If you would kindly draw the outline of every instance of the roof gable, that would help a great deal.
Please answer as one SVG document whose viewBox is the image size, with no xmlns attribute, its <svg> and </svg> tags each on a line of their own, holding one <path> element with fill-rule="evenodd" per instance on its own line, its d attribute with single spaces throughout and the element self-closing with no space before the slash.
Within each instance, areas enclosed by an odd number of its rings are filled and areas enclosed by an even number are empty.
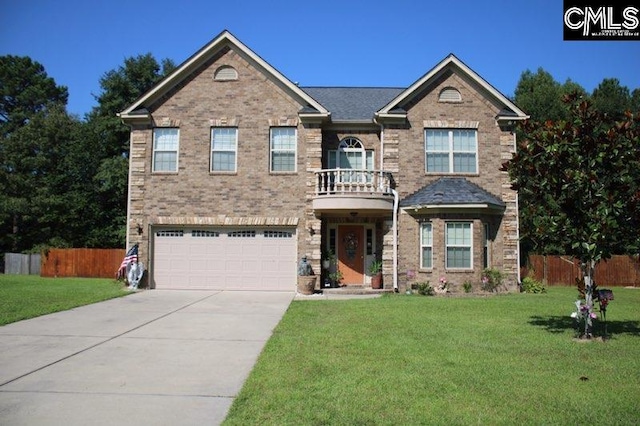
<svg viewBox="0 0 640 426">
<path fill-rule="evenodd" d="M 507 116 L 511 119 L 525 119 L 529 117 L 511 101 L 492 86 L 460 60 L 455 55 L 450 54 L 443 60 L 423 76 L 393 99 L 375 114 L 379 117 L 391 117 L 396 116 L 404 111 L 404 107 L 425 88 L 449 70 L 463 75 L 470 79 L 478 85 L 484 93 L 484 95 L 492 98 L 502 105 L 501 111 L 499 117 Z"/>
<path fill-rule="evenodd" d="M 229 31 L 225 30 L 185 61 L 172 72 L 118 115 L 124 119 L 135 119 L 140 118 L 140 111 L 147 107 L 178 85 L 187 78 L 204 63 L 226 47 L 231 48 L 242 56 L 257 69 L 273 81 L 301 104 L 306 112 L 328 116 L 327 109 L 274 68 L 236 38 Z"/>
<path fill-rule="evenodd" d="M 400 207 L 423 208 L 448 206 L 449 207 L 474 207 L 495 208 L 504 209 L 506 205 L 502 200 L 475 184 L 462 177 L 442 177 L 424 187 L 400 201 Z"/>
</svg>

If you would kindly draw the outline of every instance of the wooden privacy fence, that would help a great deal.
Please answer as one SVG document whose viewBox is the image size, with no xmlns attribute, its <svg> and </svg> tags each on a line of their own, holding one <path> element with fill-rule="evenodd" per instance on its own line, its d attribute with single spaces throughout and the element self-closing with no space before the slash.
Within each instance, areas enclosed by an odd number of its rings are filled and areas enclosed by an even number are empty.
<svg viewBox="0 0 640 426">
<path fill-rule="evenodd" d="M 575 285 L 575 278 L 581 276 L 580 262 L 568 256 L 559 256 L 529 255 L 528 262 L 528 275 L 549 285 Z M 640 287 L 640 259 L 636 256 L 628 256 L 618 255 L 597 264 L 595 271 L 595 282 L 599 287 L 612 286 L 631 286 Z"/>
<path fill-rule="evenodd" d="M 125 249 L 95 249 L 78 248 L 74 249 L 50 249 L 47 254 L 42 256 L 41 277 L 74 277 L 97 278 L 114 278 L 116 273 L 120 266 L 125 254 Z"/>
</svg>

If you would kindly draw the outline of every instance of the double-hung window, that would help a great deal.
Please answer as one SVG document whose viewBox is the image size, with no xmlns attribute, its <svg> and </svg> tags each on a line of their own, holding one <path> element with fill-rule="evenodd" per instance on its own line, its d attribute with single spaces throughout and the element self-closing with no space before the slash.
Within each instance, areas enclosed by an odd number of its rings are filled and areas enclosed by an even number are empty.
<svg viewBox="0 0 640 426">
<path fill-rule="evenodd" d="M 472 234 L 472 222 L 448 222 L 446 225 L 445 241 L 446 247 L 446 268 L 459 269 L 472 269 Z"/>
<path fill-rule="evenodd" d="M 420 244 L 421 246 L 421 268 L 432 268 L 433 262 L 433 240 L 432 223 L 422 223 L 421 226 Z"/>
<path fill-rule="evenodd" d="M 270 172 L 296 172 L 296 155 L 297 143 L 296 128 L 292 127 L 276 127 L 271 128 L 270 141 Z"/>
<path fill-rule="evenodd" d="M 155 172 L 177 172 L 178 168 L 179 133 L 179 129 L 175 128 L 155 128 L 153 131 L 153 163 L 152 170 Z"/>
<path fill-rule="evenodd" d="M 211 172 L 235 172 L 237 165 L 237 150 L 238 128 L 230 128 L 222 127 L 220 128 L 212 128 L 211 135 L 211 155 L 210 166 Z"/>
<path fill-rule="evenodd" d="M 477 173 L 478 168 L 477 163 L 477 131 L 474 129 L 425 129 L 425 168 L 427 173 Z"/>
</svg>

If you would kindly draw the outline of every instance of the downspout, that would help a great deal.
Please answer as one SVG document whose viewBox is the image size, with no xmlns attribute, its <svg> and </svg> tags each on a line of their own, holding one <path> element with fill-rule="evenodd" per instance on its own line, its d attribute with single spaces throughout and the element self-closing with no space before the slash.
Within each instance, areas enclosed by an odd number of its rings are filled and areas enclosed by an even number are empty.
<svg viewBox="0 0 640 426">
<path fill-rule="evenodd" d="M 393 247 L 393 284 L 394 292 L 398 293 L 398 272 L 397 274 L 398 266 L 398 257 L 397 218 L 398 209 L 399 201 L 399 197 L 398 193 L 395 189 L 391 189 L 394 196 L 393 219 L 393 240 L 394 238 Z"/>
<path fill-rule="evenodd" d="M 394 197 L 392 226 L 393 240 L 393 261 L 392 263 L 393 267 L 392 271 L 394 292 L 398 292 L 398 238 L 397 225 L 398 217 L 397 217 L 399 202 L 399 193 L 394 189 L 389 187 Z M 380 172 L 384 171 L 384 124 L 378 122 L 374 116 L 373 122 L 380 126 L 381 134 L 380 132 L 381 147 L 379 160 L 380 164 Z"/>
</svg>

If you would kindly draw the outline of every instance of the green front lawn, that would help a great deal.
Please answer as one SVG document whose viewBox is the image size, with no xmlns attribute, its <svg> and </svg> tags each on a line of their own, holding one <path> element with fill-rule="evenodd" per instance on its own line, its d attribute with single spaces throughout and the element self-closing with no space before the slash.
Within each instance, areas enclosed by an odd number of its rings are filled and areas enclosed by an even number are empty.
<svg viewBox="0 0 640 426">
<path fill-rule="evenodd" d="M 339 301 L 294 301 L 266 346 L 257 364 L 231 408 L 225 425 L 379 425 L 433 425 L 531 425 L 552 424 L 637 425 L 640 414 L 640 289 L 614 288 L 615 300 L 611 302 L 607 314 L 610 340 L 583 342 L 575 340 L 571 315 L 577 291 L 569 287 L 552 287 L 547 294 L 517 294 L 488 297 L 436 297 L 392 295 L 378 299 Z"/>
<path fill-rule="evenodd" d="M 64 310 L 129 294 L 124 288 L 123 284 L 112 279 L 80 278 L 44 278 L 34 275 L 8 275 L 0 274 L 0 325 Z"/>
</svg>

